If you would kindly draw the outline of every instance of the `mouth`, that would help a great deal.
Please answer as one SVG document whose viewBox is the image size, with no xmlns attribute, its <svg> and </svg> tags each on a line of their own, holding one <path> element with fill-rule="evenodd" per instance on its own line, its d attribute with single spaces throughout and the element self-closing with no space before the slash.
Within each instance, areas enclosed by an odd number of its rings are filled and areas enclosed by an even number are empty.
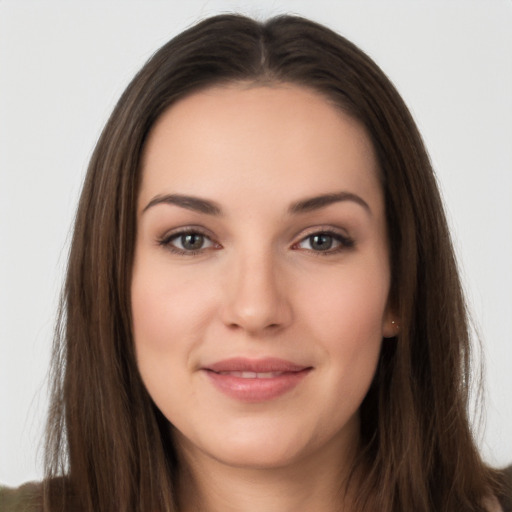
<svg viewBox="0 0 512 512">
<path fill-rule="evenodd" d="M 295 389 L 314 367 L 297 364 L 286 360 L 273 358 L 259 359 L 233 358 L 214 363 L 203 368 L 202 369 L 215 388 L 230 398 L 244 402 L 262 402 L 275 399 Z"/>
<path fill-rule="evenodd" d="M 285 372 L 261 372 L 239 371 L 223 371 L 219 372 L 215 372 L 221 375 L 230 375 L 236 377 L 247 379 L 265 379 L 277 377 L 282 376 Z"/>
</svg>

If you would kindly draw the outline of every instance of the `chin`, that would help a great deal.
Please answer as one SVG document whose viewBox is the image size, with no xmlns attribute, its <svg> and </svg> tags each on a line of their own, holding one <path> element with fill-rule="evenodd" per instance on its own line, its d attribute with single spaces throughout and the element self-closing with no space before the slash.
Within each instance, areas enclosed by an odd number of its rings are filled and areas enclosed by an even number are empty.
<svg viewBox="0 0 512 512">
<path fill-rule="evenodd" d="M 292 449 L 291 447 L 275 446 L 274 443 L 261 443 L 258 445 L 252 444 L 243 445 L 233 444 L 228 451 L 224 450 L 221 452 L 211 454 L 217 461 L 225 465 L 238 468 L 260 470 L 267 469 L 277 469 L 291 466 L 299 462 L 303 455 L 296 447 Z"/>
<path fill-rule="evenodd" d="M 309 425 L 303 422 L 300 426 L 286 422 L 279 422 L 276 426 L 276 418 L 256 422 L 254 418 L 250 421 L 238 421 L 233 424 L 225 423 L 220 429 L 218 424 L 202 435 L 185 438 L 182 434 L 178 433 L 176 439 L 179 451 L 187 458 L 200 452 L 219 463 L 236 468 L 255 469 L 277 469 L 314 461 L 321 461 L 325 456 L 332 457 L 333 452 L 345 449 L 346 435 L 339 431 L 332 432 L 326 428 L 322 429 L 317 425 Z"/>
</svg>

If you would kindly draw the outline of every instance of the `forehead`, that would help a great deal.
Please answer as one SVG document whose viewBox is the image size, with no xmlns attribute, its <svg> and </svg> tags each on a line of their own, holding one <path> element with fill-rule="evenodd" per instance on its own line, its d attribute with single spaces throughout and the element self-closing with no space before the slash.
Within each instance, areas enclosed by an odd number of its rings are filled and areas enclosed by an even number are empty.
<svg viewBox="0 0 512 512">
<path fill-rule="evenodd" d="M 284 195 L 300 197 L 345 189 L 355 193 L 380 194 L 377 163 L 372 145 L 361 124 L 328 101 L 320 94 L 304 87 L 288 84 L 253 86 L 237 84 L 224 87 L 214 87 L 186 97 L 169 108 L 157 121 L 150 132 L 143 154 L 141 200 L 148 200 L 151 195 L 173 192 L 209 196 L 213 193 L 221 199 L 234 195 L 265 193 L 278 200 Z"/>
</svg>

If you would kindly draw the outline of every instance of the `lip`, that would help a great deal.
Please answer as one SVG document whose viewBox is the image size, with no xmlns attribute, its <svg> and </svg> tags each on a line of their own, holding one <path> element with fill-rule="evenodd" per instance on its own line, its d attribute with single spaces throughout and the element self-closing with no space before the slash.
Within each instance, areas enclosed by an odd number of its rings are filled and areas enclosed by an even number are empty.
<svg viewBox="0 0 512 512">
<path fill-rule="evenodd" d="M 212 384 L 220 391 L 229 397 L 244 402 L 262 402 L 275 399 L 292 390 L 308 375 L 313 368 L 311 367 L 276 358 L 253 359 L 243 358 L 231 358 L 208 365 L 200 369 L 207 375 Z"/>
</svg>

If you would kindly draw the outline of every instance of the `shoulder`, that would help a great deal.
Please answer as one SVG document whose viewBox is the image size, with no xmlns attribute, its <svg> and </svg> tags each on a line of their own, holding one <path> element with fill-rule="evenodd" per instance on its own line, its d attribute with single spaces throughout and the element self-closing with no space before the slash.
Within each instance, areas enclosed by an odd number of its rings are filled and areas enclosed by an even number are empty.
<svg viewBox="0 0 512 512">
<path fill-rule="evenodd" d="M 502 489 L 502 493 L 499 498 L 502 508 L 504 512 L 512 512 L 512 465 L 505 469 L 501 472 L 502 476 L 502 482 L 503 484 Z"/>
<path fill-rule="evenodd" d="M 30 482 L 32 483 L 27 483 L 17 488 L 11 488 L 0 486 L 0 512 L 42 512 L 42 484 L 40 483 Z"/>
</svg>

